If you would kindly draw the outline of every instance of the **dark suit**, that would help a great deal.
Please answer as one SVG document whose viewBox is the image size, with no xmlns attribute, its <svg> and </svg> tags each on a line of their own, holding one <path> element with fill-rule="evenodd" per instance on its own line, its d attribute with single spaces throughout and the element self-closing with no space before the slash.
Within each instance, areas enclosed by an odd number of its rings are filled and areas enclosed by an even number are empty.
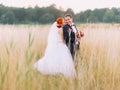
<svg viewBox="0 0 120 90">
<path fill-rule="evenodd" d="M 63 27 L 63 33 L 64 39 L 66 43 L 66 44 L 69 48 L 72 56 L 74 59 L 75 51 L 75 33 L 73 31 L 71 26 L 67 24 Z M 70 36 L 68 30 L 71 29 L 72 30 L 70 34 Z"/>
</svg>

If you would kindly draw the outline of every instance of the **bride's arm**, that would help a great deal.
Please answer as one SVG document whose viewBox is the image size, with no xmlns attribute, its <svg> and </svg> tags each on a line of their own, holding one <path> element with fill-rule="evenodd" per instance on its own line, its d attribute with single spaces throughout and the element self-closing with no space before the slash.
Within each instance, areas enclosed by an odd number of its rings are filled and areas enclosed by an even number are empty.
<svg viewBox="0 0 120 90">
<path fill-rule="evenodd" d="M 61 39 L 64 44 L 65 44 L 65 42 L 63 34 L 63 30 L 61 29 L 59 33 L 60 33 Z"/>
</svg>

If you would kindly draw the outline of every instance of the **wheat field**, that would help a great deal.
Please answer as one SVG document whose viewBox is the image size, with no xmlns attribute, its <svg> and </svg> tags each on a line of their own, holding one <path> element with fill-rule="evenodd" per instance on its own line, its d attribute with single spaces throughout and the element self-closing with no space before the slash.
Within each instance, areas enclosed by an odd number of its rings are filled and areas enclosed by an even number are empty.
<svg viewBox="0 0 120 90">
<path fill-rule="evenodd" d="M 81 44 L 80 49 L 78 53 L 78 62 L 77 75 L 78 75 L 76 79 L 67 79 L 62 75 L 54 75 L 56 76 L 48 75 L 43 75 L 35 70 L 34 70 L 33 66 L 35 62 L 41 58 L 44 54 L 45 49 L 47 44 L 47 38 L 49 31 L 50 25 L 0 25 L 0 90 L 120 90 L 120 25 L 118 24 L 79 24 L 77 25 L 80 31 L 82 28 L 85 34 L 85 35 L 81 40 Z"/>
</svg>

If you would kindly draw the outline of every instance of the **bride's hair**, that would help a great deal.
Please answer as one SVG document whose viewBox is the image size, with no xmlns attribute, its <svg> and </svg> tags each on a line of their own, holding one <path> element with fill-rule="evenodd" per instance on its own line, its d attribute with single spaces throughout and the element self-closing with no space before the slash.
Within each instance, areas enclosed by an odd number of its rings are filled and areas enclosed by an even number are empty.
<svg viewBox="0 0 120 90">
<path fill-rule="evenodd" d="M 63 27 L 64 21 L 65 20 L 61 17 L 60 17 L 56 19 L 57 25 L 58 29 L 59 28 Z"/>
</svg>

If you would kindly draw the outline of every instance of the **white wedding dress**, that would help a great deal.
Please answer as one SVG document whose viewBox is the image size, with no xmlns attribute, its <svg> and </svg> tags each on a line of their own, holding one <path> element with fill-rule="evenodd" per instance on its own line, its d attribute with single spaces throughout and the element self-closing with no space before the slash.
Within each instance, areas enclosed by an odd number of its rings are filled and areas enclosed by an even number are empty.
<svg viewBox="0 0 120 90">
<path fill-rule="evenodd" d="M 59 74 L 63 74 L 65 77 L 70 78 L 68 77 L 72 78 L 76 77 L 76 73 L 74 65 L 72 58 L 72 57 L 68 48 L 66 45 L 67 44 L 64 44 L 60 34 L 59 35 L 59 30 L 62 30 L 62 28 L 57 28 L 56 23 L 56 21 L 52 26 L 49 33 L 47 46 L 43 57 L 37 61 L 34 65 L 34 68 L 41 72 L 43 74 L 54 75 Z"/>
</svg>

